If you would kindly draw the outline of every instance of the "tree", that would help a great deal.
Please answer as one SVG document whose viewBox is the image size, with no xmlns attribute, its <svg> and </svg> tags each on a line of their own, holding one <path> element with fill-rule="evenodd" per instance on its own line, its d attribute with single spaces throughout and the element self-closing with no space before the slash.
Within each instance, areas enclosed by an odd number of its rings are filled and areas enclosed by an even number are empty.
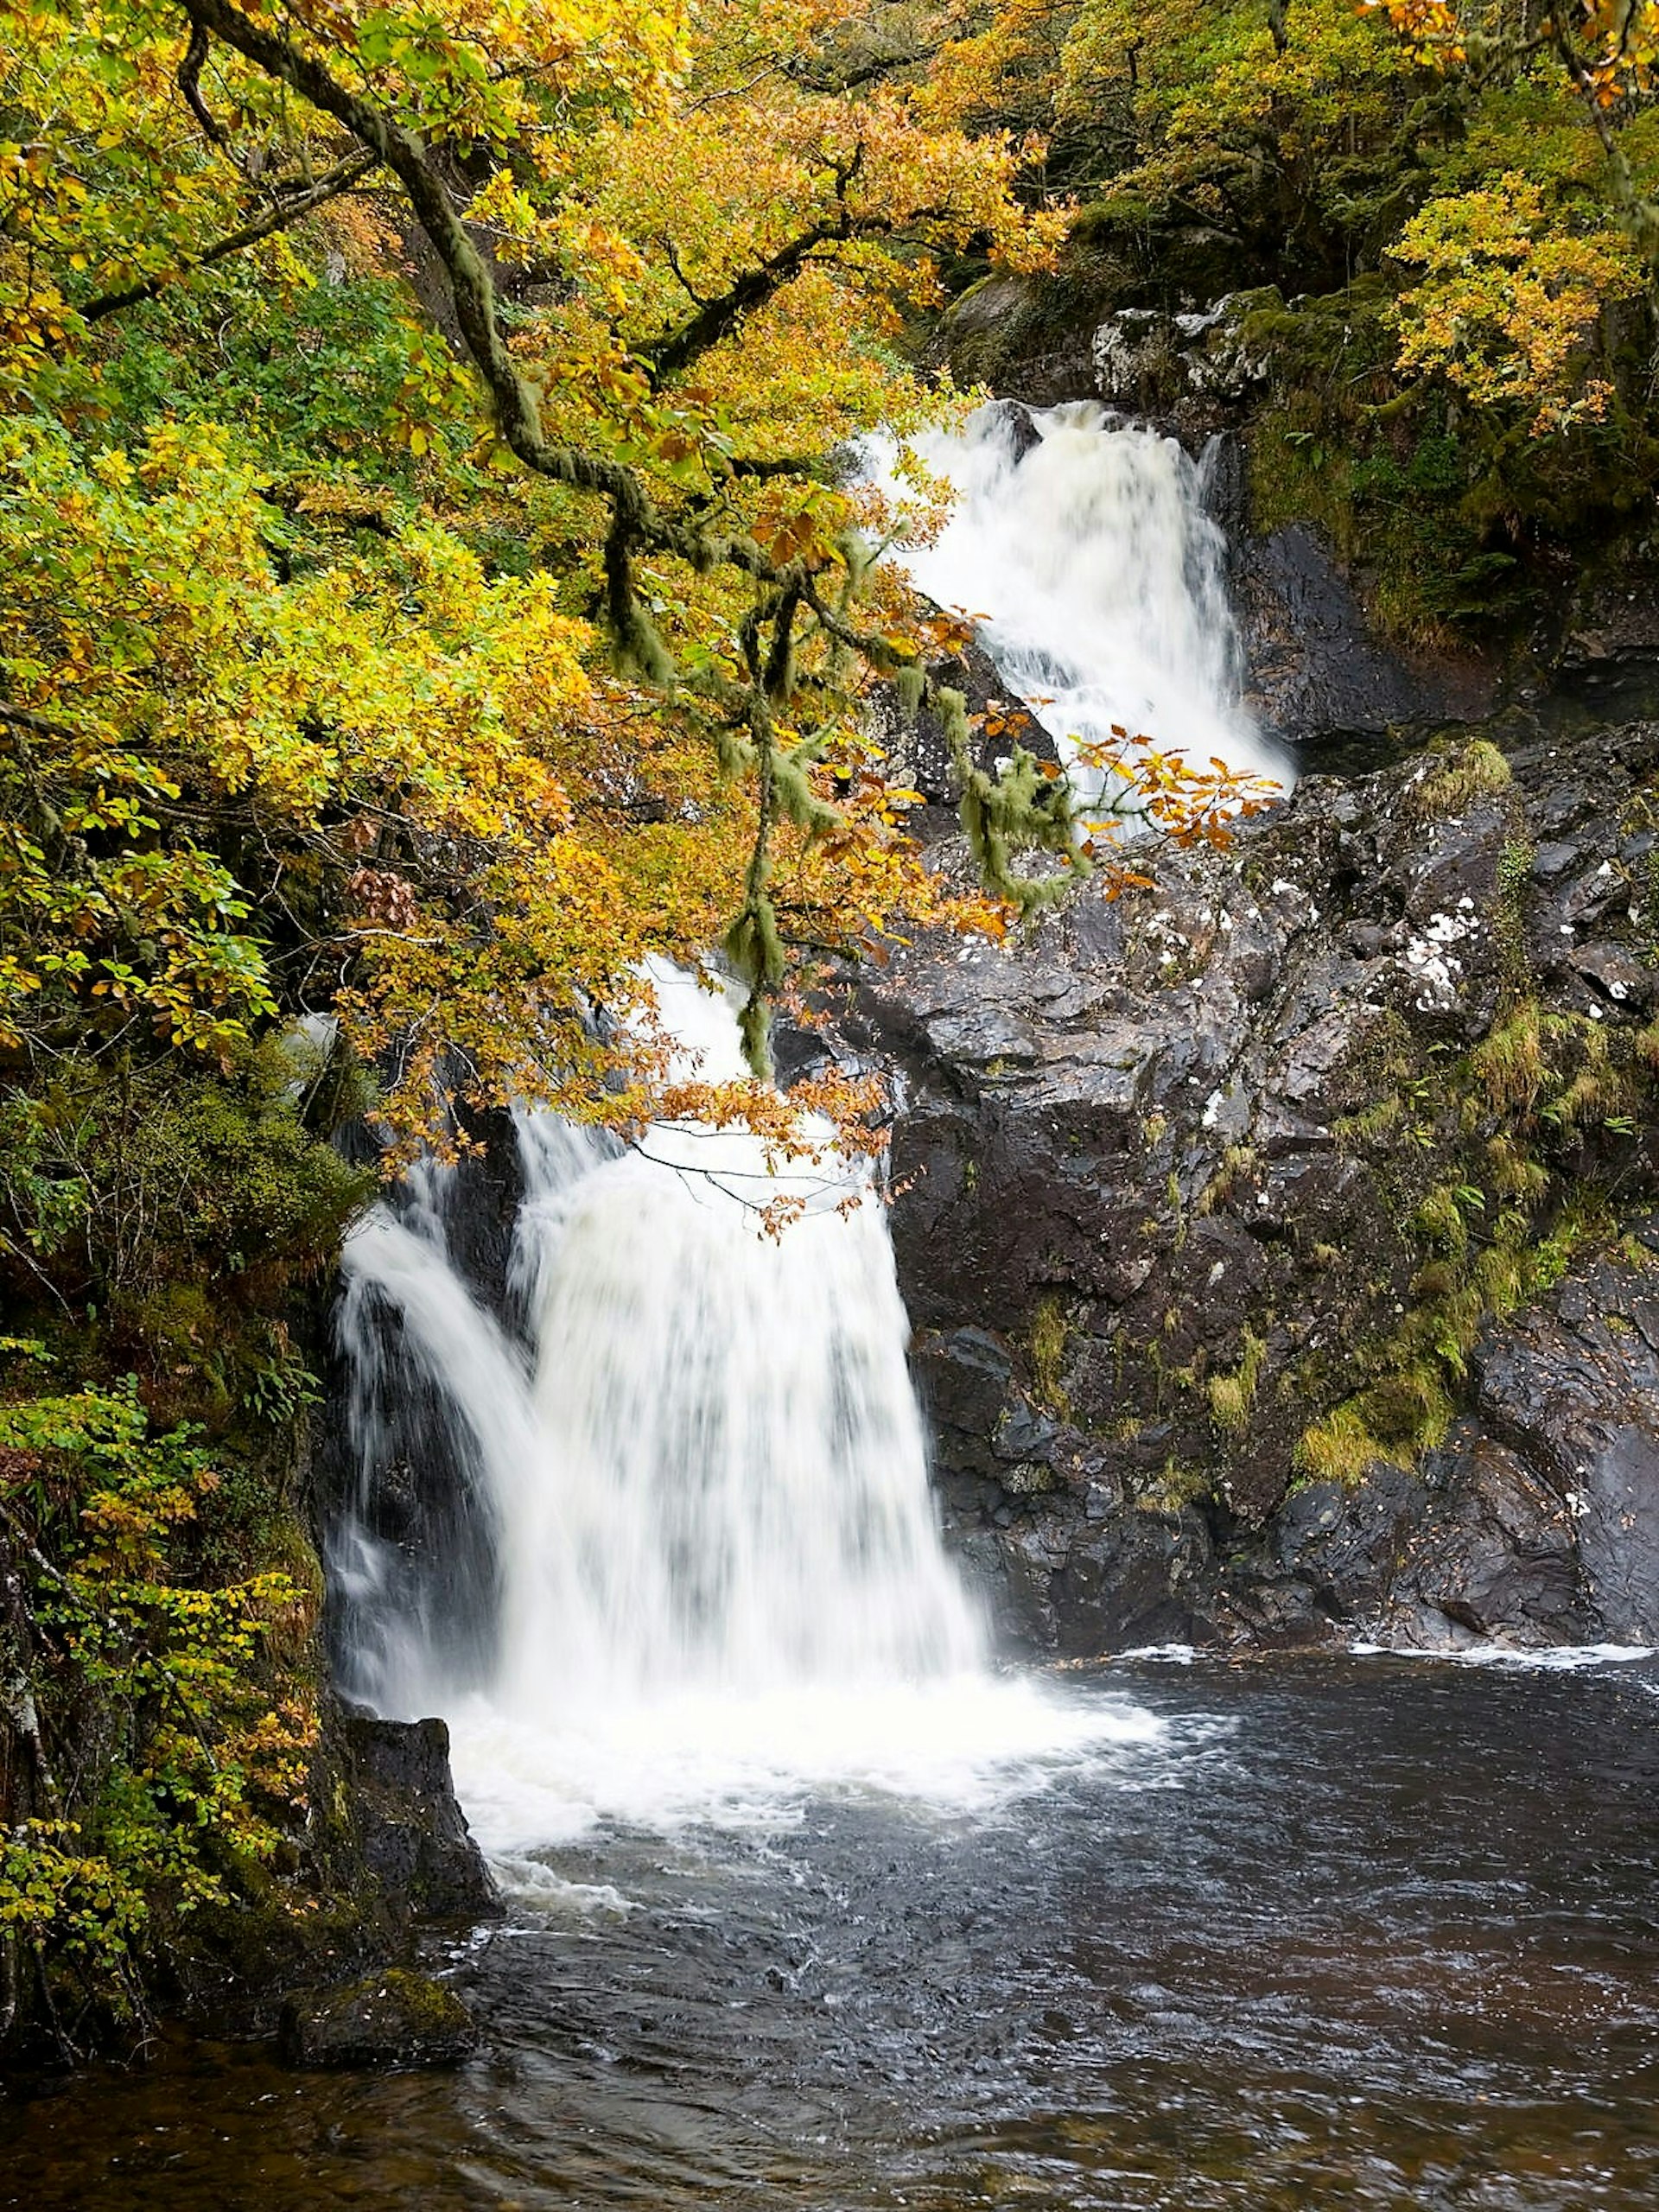
<svg viewBox="0 0 1659 2212">
<path fill-rule="evenodd" d="M 160 1042 L 226 1058 L 279 1010 L 333 1006 L 365 1052 L 401 1051 L 391 1109 L 420 1122 L 439 1065 L 462 1063 L 480 1096 L 536 1094 L 622 1116 L 645 1110 L 653 1062 L 613 1016 L 639 1002 L 645 952 L 696 953 L 720 935 L 752 989 L 747 1027 L 763 1063 L 766 1006 L 790 969 L 789 887 L 813 875 L 811 950 L 851 950 L 917 919 L 995 918 L 944 899 L 906 849 L 856 722 L 860 683 L 918 660 L 892 582 L 870 575 L 836 448 L 875 423 L 915 421 L 925 395 L 887 348 L 897 303 L 931 293 L 936 251 L 974 237 L 1019 265 L 1050 252 L 1057 223 L 1015 201 L 1016 147 L 931 119 L 909 55 L 872 56 L 851 9 L 606 5 L 269 8 L 220 0 L 117 0 L 97 10 L 47 3 L 7 7 L 13 141 L 0 149 L 0 378 L 11 398 L 3 505 L 12 646 L 0 676 L 8 845 L 0 875 L 0 1041 L 25 1054 Z M 366 303 L 360 344 L 333 318 L 326 388 L 296 353 L 328 288 Z M 1020 828 L 1066 852 L 1064 796 L 1044 788 Z M 456 343 L 446 352 L 410 294 L 410 275 Z M 1005 870 L 1003 897 L 1038 894 Z M 597 1077 L 629 1059 L 620 1092 Z"/>
<path fill-rule="evenodd" d="M 1426 66 L 1478 86 L 1510 83 L 1541 72 L 1564 83 L 1603 149 L 1610 189 L 1624 226 L 1645 259 L 1659 259 L 1659 198 L 1655 193 L 1648 129 L 1641 127 L 1651 111 L 1659 62 L 1659 9 L 1649 0 L 1567 0 L 1564 5 L 1547 6 L 1526 0 L 1517 6 L 1493 0 L 1364 0 L 1364 12 L 1386 18 L 1412 55 Z"/>
</svg>

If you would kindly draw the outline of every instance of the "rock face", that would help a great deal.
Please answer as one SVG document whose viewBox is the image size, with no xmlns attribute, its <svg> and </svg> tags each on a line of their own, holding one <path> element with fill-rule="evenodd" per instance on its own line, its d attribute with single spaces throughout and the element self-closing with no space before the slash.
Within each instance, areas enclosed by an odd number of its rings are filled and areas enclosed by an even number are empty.
<svg viewBox="0 0 1659 2212">
<path fill-rule="evenodd" d="M 1659 1483 L 1647 1243 L 1598 1259 L 1653 1191 L 1659 1163 L 1649 1091 L 1659 892 L 1650 800 L 1659 728 L 1634 722 L 1588 743 L 1519 722 L 1354 783 L 1311 778 L 1287 806 L 1241 830 L 1230 851 L 1166 850 L 1154 891 L 1077 902 L 1008 950 L 924 944 L 861 986 L 841 1017 L 851 1041 L 899 1077 L 893 1230 L 950 1520 L 1014 1641 L 1080 1654 L 1170 1637 L 1298 1639 L 1372 1629 L 1399 1642 L 1638 1635 L 1659 1625 Z"/>
<path fill-rule="evenodd" d="M 1492 1337 L 1479 1363 L 1475 1408 L 1436 1459 L 1423 1513 L 1412 1529 L 1381 1618 L 1404 1637 L 1432 1635 L 1443 1620 L 1480 1637 L 1501 1630 L 1526 1642 L 1659 1642 L 1659 1228 L 1643 1223 L 1616 1255 L 1599 1257 L 1567 1277 L 1554 1297 Z"/>
<path fill-rule="evenodd" d="M 483 1919 L 499 1916 L 501 1900 L 456 1799 L 450 1768 L 448 1730 L 442 1719 L 395 1722 L 337 1700 L 328 1734 L 346 1787 L 360 1862 L 394 1922 Z"/>
<path fill-rule="evenodd" d="M 1553 1297 L 1489 1332 L 1474 1359 L 1472 1405 L 1416 1477 L 1379 1467 L 1354 1488 L 1319 1482 L 1299 1489 L 1274 1518 L 1253 1571 L 1237 1575 L 1230 1596 L 1235 1622 L 1272 1640 L 1317 1634 L 1323 1624 L 1399 1645 L 1455 1648 L 1493 1639 L 1516 1645 L 1659 1642 L 1659 1229 L 1640 1223 L 1615 1255 L 1598 1255 L 1568 1274 Z"/>
<path fill-rule="evenodd" d="M 1233 579 L 1250 671 L 1248 702 L 1265 728 L 1297 750 L 1309 770 L 1348 772 L 1374 769 L 1403 749 L 1421 745 L 1423 732 L 1438 725 L 1474 722 L 1494 712 L 1501 672 L 1495 658 L 1469 651 L 1409 652 L 1378 642 L 1351 584 L 1314 529 L 1294 523 L 1261 537 L 1242 535 Z"/>
</svg>

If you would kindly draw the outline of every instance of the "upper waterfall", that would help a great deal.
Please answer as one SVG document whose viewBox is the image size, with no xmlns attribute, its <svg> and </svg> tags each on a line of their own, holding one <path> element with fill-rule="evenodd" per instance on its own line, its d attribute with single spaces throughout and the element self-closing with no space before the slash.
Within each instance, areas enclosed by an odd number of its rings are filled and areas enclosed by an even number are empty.
<svg viewBox="0 0 1659 2212">
<path fill-rule="evenodd" d="M 900 547 L 898 556 L 915 585 L 939 605 L 976 617 L 982 642 L 1010 689 L 1029 705 L 1069 760 L 1077 743 L 1115 748 L 1115 728 L 1202 765 L 1212 759 L 1288 785 L 1294 774 L 1284 754 L 1262 735 L 1243 701 L 1243 654 L 1227 589 L 1225 536 L 1206 507 L 1205 469 L 1173 438 L 1113 416 L 1094 402 L 1077 402 L 1036 411 L 1001 402 L 977 410 L 958 430 L 938 432 L 913 442 L 915 456 L 956 493 L 949 518 L 931 542 Z M 872 447 L 868 460 L 878 484 L 902 494 L 893 448 Z"/>
</svg>

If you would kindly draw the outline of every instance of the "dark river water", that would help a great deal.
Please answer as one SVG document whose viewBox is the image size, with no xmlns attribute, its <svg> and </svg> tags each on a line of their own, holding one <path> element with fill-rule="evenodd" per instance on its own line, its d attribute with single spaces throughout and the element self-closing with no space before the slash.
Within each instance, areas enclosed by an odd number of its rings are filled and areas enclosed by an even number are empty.
<svg viewBox="0 0 1659 2212">
<path fill-rule="evenodd" d="M 1166 1729 L 972 1816 L 855 1793 L 803 1803 L 792 1823 L 651 1835 L 604 1827 L 550 1857 L 569 1892 L 449 1956 L 489 2035 L 486 2054 L 450 2075 L 302 2076 L 222 2046 L 175 2050 L 155 2068 L 0 2107 L 0 2205 L 83 2212 L 589 2207 L 963 2208 L 1467 2208 L 1469 2212 L 1659 2207 L 1659 1664 L 1541 1672 L 1372 1657 L 1244 1665 L 1127 1663 L 1067 1684 L 1077 1699 L 1130 1699 L 1160 1715 Z"/>
</svg>

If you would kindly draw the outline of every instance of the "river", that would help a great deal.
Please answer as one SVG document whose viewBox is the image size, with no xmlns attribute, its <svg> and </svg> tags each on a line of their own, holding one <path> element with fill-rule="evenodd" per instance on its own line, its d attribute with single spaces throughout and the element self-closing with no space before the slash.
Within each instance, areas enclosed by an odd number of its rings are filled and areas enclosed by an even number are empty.
<svg viewBox="0 0 1659 2212">
<path fill-rule="evenodd" d="M 329 2206 L 446 2212 L 578 2206 L 977 2209 L 1458 2208 L 1474 2212 L 1647 2212 L 1659 2196 L 1659 1666 L 1648 1662 L 1538 1669 L 1374 1656 L 1227 1663 L 1129 1662 L 1062 1681 L 1065 1698 L 1151 1714 L 1159 1725 L 968 1812 L 855 1787 L 779 1796 L 735 1817 L 645 1828 L 607 1823 L 540 1859 L 556 1891 L 447 1957 L 488 2029 L 485 2055 L 453 2075 L 295 2076 L 249 2050 L 181 2046 L 146 2073 L 103 2075 L 0 2113 L 0 2204 L 41 2212 L 306 2212 Z"/>
</svg>

